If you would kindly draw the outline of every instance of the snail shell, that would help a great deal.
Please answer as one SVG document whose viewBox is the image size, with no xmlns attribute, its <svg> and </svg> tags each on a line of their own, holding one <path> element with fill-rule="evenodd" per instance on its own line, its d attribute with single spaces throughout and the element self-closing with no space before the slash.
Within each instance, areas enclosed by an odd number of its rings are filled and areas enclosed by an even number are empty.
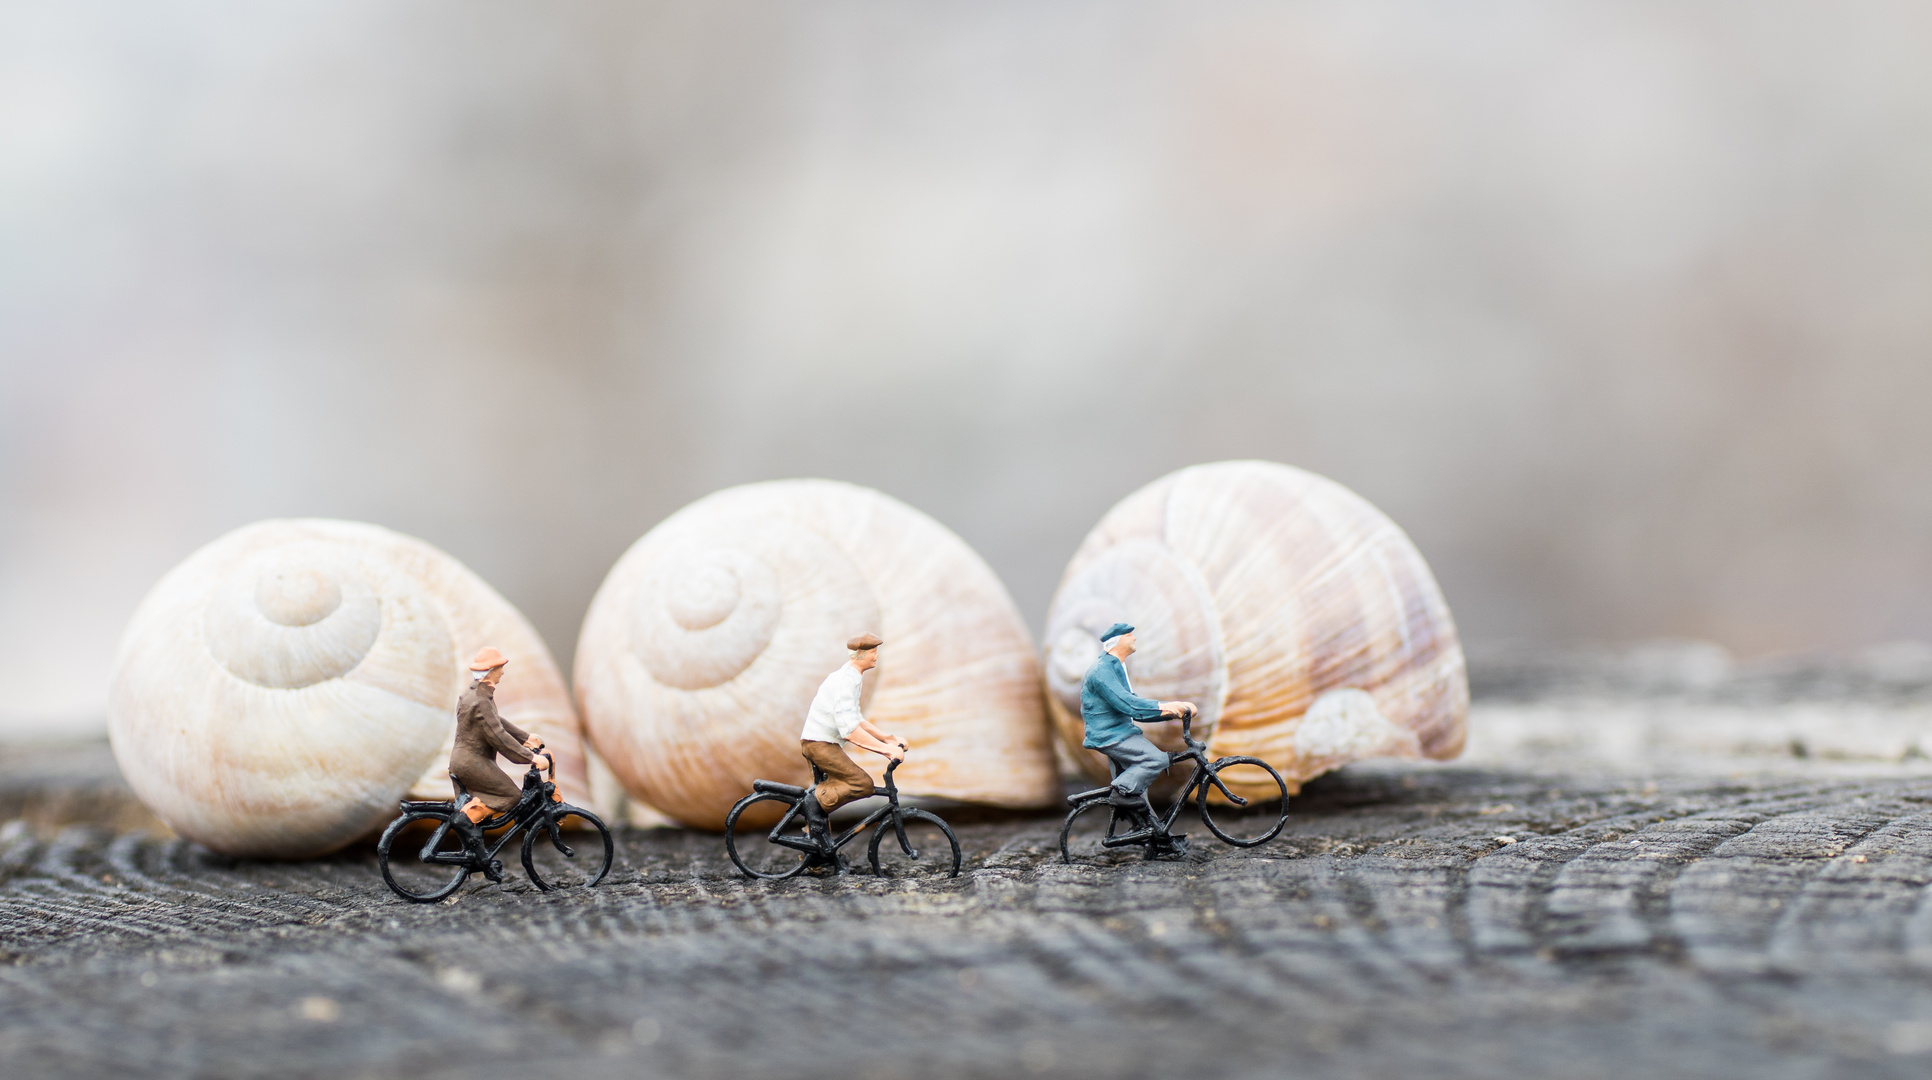
<svg viewBox="0 0 1932 1080">
<path fill-rule="evenodd" d="M 1080 689 L 1086 671 L 1100 650 L 1096 635 L 1118 619 L 1136 624 L 1138 650 L 1126 662 L 1136 693 L 1159 700 L 1193 700 L 1202 710 L 1193 727 L 1214 755 L 1251 755 L 1275 765 L 1295 792 L 1302 782 L 1350 761 L 1381 756 L 1454 758 L 1463 747 L 1468 698 L 1464 659 L 1449 611 L 1428 568 L 1406 534 L 1368 502 L 1334 482 L 1289 466 L 1255 460 L 1198 465 L 1163 477 L 1127 497 L 1106 515 L 1078 549 L 1052 602 L 1044 644 L 1049 710 L 1065 744 L 1092 777 L 1107 778 L 1106 759 L 1081 747 Z M 1145 726 L 1152 740 L 1170 750 L 1180 749 L 1179 722 Z"/>
<path fill-rule="evenodd" d="M 496 698 L 501 713 L 542 738 L 557 752 L 557 776 L 568 800 L 581 803 L 587 788 L 580 727 L 554 660 L 522 615 L 471 571 L 427 543 L 367 524 L 311 519 L 264 521 L 236 530 L 203 547 L 161 579 L 139 606 L 123 636 L 109 688 L 109 729 L 115 757 L 137 795 L 178 834 L 214 850 L 236 856 L 306 857 L 338 848 L 395 816 L 400 797 L 450 798 L 447 759 L 454 736 L 454 710 L 469 656 L 488 643 L 510 659 Z"/>
<path fill-rule="evenodd" d="M 828 480 L 788 480 L 729 488 L 692 503 L 651 530 L 616 563 L 588 610 L 577 650 L 575 684 L 592 744 L 631 794 L 689 825 L 716 829 L 756 777 L 807 785 L 811 772 L 798 751 L 808 705 L 824 678 L 849 659 L 843 644 L 853 635 L 875 631 L 886 642 L 861 694 L 868 719 L 909 741 L 912 752 L 894 776 L 902 792 L 1007 807 L 1050 805 L 1060 792 L 1031 637 L 1002 583 L 962 540 L 930 518 L 876 491 Z M 852 757 L 881 783 L 886 759 L 855 750 Z"/>
</svg>

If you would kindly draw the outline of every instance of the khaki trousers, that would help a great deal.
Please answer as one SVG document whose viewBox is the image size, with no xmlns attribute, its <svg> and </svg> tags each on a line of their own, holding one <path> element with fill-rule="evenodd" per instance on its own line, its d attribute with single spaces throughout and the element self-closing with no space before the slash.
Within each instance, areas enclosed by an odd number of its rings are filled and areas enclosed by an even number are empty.
<svg viewBox="0 0 1932 1080">
<path fill-rule="evenodd" d="M 815 765 L 827 775 L 827 780 L 817 786 L 817 799 L 828 813 L 846 803 L 875 794 L 875 788 L 870 778 L 844 751 L 839 744 L 813 740 L 801 740 L 801 753 L 807 761 Z"/>
</svg>

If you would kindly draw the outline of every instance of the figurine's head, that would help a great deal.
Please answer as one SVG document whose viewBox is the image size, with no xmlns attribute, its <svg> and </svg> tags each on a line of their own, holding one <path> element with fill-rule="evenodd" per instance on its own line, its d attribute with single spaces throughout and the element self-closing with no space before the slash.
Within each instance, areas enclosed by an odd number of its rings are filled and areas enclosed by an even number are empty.
<svg viewBox="0 0 1932 1080">
<path fill-rule="evenodd" d="M 1135 627 L 1125 623 L 1115 623 L 1102 636 L 1102 650 L 1111 653 L 1123 661 L 1136 650 Z"/>
<path fill-rule="evenodd" d="M 493 687 L 500 681 L 507 659 L 494 647 L 486 646 L 474 656 L 469 666 L 473 680 L 489 685 Z"/>
<path fill-rule="evenodd" d="M 853 666 L 861 672 L 869 670 L 876 665 L 882 640 L 875 634 L 867 633 L 849 639 L 847 645 Z"/>
</svg>

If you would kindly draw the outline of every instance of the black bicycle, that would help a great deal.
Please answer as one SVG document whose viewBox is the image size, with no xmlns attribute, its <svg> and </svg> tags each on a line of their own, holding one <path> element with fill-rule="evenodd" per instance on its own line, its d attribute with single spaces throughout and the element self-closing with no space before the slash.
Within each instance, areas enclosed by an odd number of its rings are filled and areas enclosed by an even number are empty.
<svg viewBox="0 0 1932 1080">
<path fill-rule="evenodd" d="M 1089 858 L 1110 849 L 1141 846 L 1147 859 L 1181 858 L 1187 850 L 1185 835 L 1172 833 L 1172 826 L 1182 807 L 1193 799 L 1203 822 L 1218 839 L 1238 847 L 1255 847 L 1276 837 L 1284 826 L 1289 809 L 1286 783 L 1276 770 L 1257 757 L 1233 756 L 1208 761 L 1205 744 L 1191 739 L 1191 716 L 1182 718 L 1184 750 L 1169 754 L 1169 766 L 1192 760 L 1196 767 L 1180 795 L 1165 813 L 1145 822 L 1112 806 L 1108 786 L 1068 796 L 1070 809 L 1059 837 L 1064 862 L 1071 863 L 1076 849 Z M 1095 827 L 1092 833 L 1075 836 L 1076 822 L 1096 807 L 1110 812 L 1104 836 L 1097 833 L 1098 818 L 1089 818 Z M 1129 831 L 1121 831 L 1124 818 Z"/>
<path fill-rule="evenodd" d="M 960 844 L 947 822 L 927 810 L 901 807 L 894 777 L 898 760 L 887 764 L 883 793 L 887 801 L 857 824 L 831 839 L 832 853 L 828 856 L 810 835 L 800 807 L 808 792 L 805 788 L 761 779 L 753 781 L 753 793 L 738 802 L 728 814 L 725 829 L 726 849 L 735 865 L 750 878 L 781 881 L 813 868 L 826 868 L 842 874 L 852 869 L 840 850 L 868 827 L 873 829 L 868 852 L 872 872 L 883 876 L 882 842 L 890 833 L 906 859 L 921 860 L 928 852 L 938 852 L 940 865 L 945 863 L 945 852 L 951 851 L 947 877 L 957 876 L 962 860 Z M 775 812 L 780 816 L 764 838 L 766 844 L 741 847 L 741 820 L 746 826 L 742 835 L 748 837 L 764 827 L 753 823 Z M 827 776 L 814 764 L 814 784 L 824 782 Z M 748 811 L 765 806 L 745 820 Z M 890 847 L 883 854 L 893 859 Z"/>
<path fill-rule="evenodd" d="M 614 846 L 610 831 L 594 812 L 553 800 L 555 757 L 550 755 L 551 779 L 546 781 L 534 764 L 527 770 L 518 802 L 509 811 L 487 818 L 480 824 L 485 833 L 509 825 L 481 861 L 470 856 L 454 823 L 464 815 L 457 808 L 464 793 L 459 784 L 452 801 L 401 801 L 402 815 L 385 829 L 378 844 L 378 857 L 385 883 L 405 900 L 428 903 L 453 895 L 471 873 L 482 873 L 517 833 L 524 832 L 520 859 L 531 881 L 542 891 L 595 886 L 603 880 L 612 866 Z M 413 826 L 430 826 L 430 834 L 412 854 L 408 848 L 415 840 L 404 841 L 402 853 L 392 858 L 392 848 Z M 574 839 L 588 847 L 585 859 L 563 839 L 564 829 L 585 834 Z"/>
</svg>

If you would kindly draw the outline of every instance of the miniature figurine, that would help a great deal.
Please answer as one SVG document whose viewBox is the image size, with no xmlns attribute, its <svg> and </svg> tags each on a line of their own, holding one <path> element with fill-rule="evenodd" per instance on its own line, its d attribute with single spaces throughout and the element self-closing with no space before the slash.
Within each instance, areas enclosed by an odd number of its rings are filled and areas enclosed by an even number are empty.
<svg viewBox="0 0 1932 1080">
<path fill-rule="evenodd" d="M 803 801 L 803 811 L 811 838 L 820 844 L 823 855 L 834 856 L 828 828 L 829 814 L 840 806 L 876 793 L 871 779 L 843 749 L 848 742 L 883 755 L 895 763 L 903 760 L 909 747 L 900 737 L 880 731 L 864 718 L 860 707 L 863 674 L 877 664 L 882 639 L 868 632 L 847 641 L 851 659 L 824 679 L 811 703 L 801 735 L 801 755 L 827 777 L 815 785 Z"/>
<path fill-rule="evenodd" d="M 1169 754 L 1155 746 L 1136 726 L 1136 722 L 1191 718 L 1198 712 L 1192 703 L 1181 701 L 1160 702 L 1134 695 L 1123 661 L 1136 650 L 1135 627 L 1118 621 L 1102 635 L 1102 652 L 1088 670 L 1082 685 L 1081 710 L 1085 731 L 1084 746 L 1104 754 L 1116 767 L 1108 802 L 1127 817 L 1144 821 L 1150 829 L 1156 818 L 1145 793 L 1153 781 L 1170 767 Z M 1186 851 L 1185 837 L 1174 837 L 1174 854 Z"/>
<path fill-rule="evenodd" d="M 473 872 L 482 872 L 491 883 L 503 882 L 503 866 L 495 855 L 522 832 L 521 864 L 539 891 L 595 886 L 604 880 L 612 865 L 615 844 L 608 828 L 595 813 L 565 802 L 555 780 L 556 754 L 543 752 L 544 740 L 524 732 L 498 714 L 493 695 L 508 660 L 495 648 L 486 647 L 469 663 L 473 681 L 458 702 L 456 736 L 448 767 L 454 793 L 452 800 L 401 800 L 401 814 L 384 830 L 376 848 L 383 879 L 396 894 L 411 902 L 430 903 L 451 896 Z M 527 765 L 521 789 L 499 770 L 494 759 L 501 753 Z M 576 833 L 579 845 L 588 842 L 587 858 L 578 860 L 578 850 L 564 841 L 564 832 Z M 489 846 L 485 830 L 501 829 L 494 847 Z M 422 827 L 430 829 L 426 840 L 419 835 Z"/>
<path fill-rule="evenodd" d="M 1209 761 L 1206 744 L 1192 738 L 1191 726 L 1197 713 L 1181 716 L 1183 751 L 1161 755 L 1170 766 L 1190 762 L 1196 766 L 1165 815 L 1150 816 L 1144 823 L 1134 820 L 1141 807 L 1124 808 L 1116 803 L 1117 793 L 1113 787 L 1102 787 L 1068 796 L 1069 810 L 1058 841 L 1064 862 L 1072 863 L 1076 844 L 1084 854 L 1134 846 L 1143 847 L 1147 859 L 1180 859 L 1187 853 L 1185 837 L 1171 831 L 1181 809 L 1192 801 L 1210 833 L 1234 847 L 1256 847 L 1274 838 L 1285 825 L 1288 811 L 1287 785 L 1279 773 L 1259 758 L 1233 755 Z M 1075 829 L 1083 814 L 1107 809 L 1107 832 L 1096 841 L 1087 834 L 1075 839 Z M 1129 821 L 1130 832 L 1119 831 L 1123 817 Z"/>
<path fill-rule="evenodd" d="M 882 842 L 891 834 L 907 859 L 918 860 L 936 854 L 934 865 L 944 864 L 947 877 L 957 877 L 963 857 L 957 837 L 945 821 L 926 809 L 901 806 L 894 774 L 901 760 L 888 762 L 882 792 L 887 802 L 827 842 L 795 832 L 793 823 L 806 817 L 806 807 L 818 804 L 815 790 L 756 778 L 751 793 L 740 800 L 727 815 L 725 834 L 727 854 L 743 873 L 754 879 L 782 880 L 819 867 L 841 875 L 852 869 L 839 850 L 870 828 L 868 858 L 875 875 L 886 876 L 886 859 L 896 858 Z M 761 849 L 752 840 L 761 827 L 747 825 L 741 834 L 740 825 L 745 812 L 762 804 L 773 804 L 765 809 L 785 808 L 777 824 L 764 836 L 769 846 Z M 814 764 L 814 781 L 823 784 L 827 774 Z"/>
<path fill-rule="evenodd" d="M 497 754 L 540 770 L 550 768 L 549 756 L 541 753 L 546 743 L 502 718 L 495 707 L 494 691 L 508 661 L 496 648 L 486 646 L 475 655 L 469 666 L 473 680 L 459 700 L 456 711 L 457 730 L 449 761 L 449 775 L 458 786 L 457 799 L 462 818 L 456 824 L 466 849 L 485 867 L 484 874 L 494 884 L 503 880 L 501 862 L 486 857 L 485 837 L 480 824 L 494 813 L 507 812 L 517 804 L 522 788 L 496 765 Z M 561 794 L 553 791 L 552 800 L 561 802 Z"/>
</svg>

